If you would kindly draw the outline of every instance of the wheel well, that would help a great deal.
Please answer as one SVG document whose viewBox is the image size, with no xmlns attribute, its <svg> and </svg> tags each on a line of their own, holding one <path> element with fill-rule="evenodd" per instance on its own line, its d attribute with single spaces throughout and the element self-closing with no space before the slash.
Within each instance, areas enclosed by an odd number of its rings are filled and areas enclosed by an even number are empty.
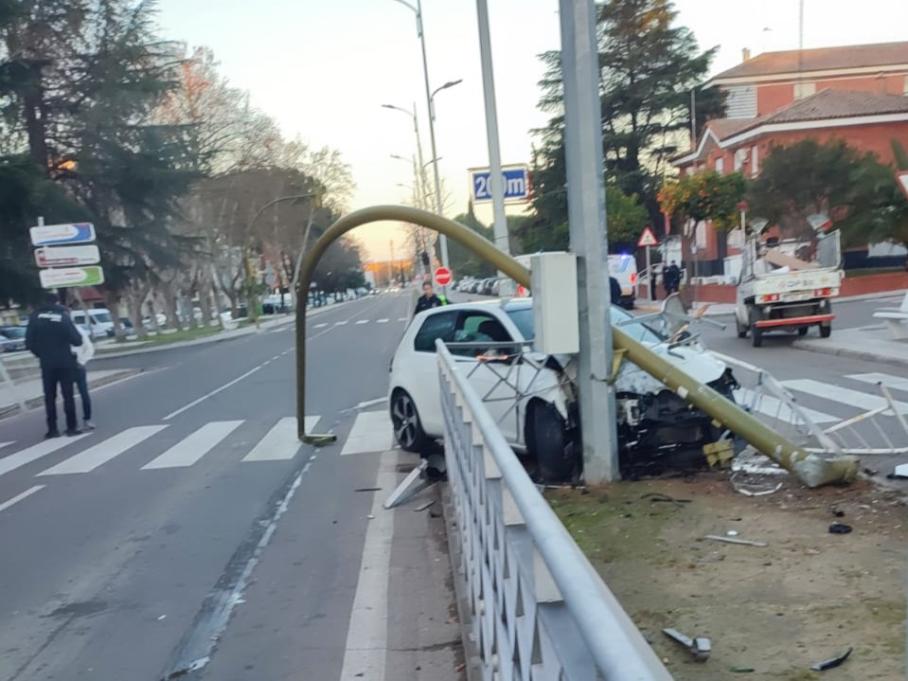
<svg viewBox="0 0 908 681">
<path fill-rule="evenodd" d="M 534 417 L 535 409 L 546 404 L 545 401 L 535 396 L 527 403 L 525 412 L 524 427 L 524 439 L 527 451 L 530 455 L 535 455 L 535 431 L 532 426 Z"/>
</svg>

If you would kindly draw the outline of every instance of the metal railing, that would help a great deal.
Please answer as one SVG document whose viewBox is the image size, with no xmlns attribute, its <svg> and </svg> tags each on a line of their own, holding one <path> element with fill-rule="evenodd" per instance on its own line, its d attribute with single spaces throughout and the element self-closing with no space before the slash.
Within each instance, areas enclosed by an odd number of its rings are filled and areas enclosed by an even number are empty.
<svg viewBox="0 0 908 681">
<path fill-rule="evenodd" d="M 528 476 L 467 377 L 468 364 L 457 362 L 441 341 L 436 342 L 438 350 L 446 461 L 454 512 L 454 543 L 459 549 L 455 577 L 467 603 L 464 623 L 478 654 L 482 680 L 509 679 L 516 681 L 658 681 L 672 678 Z"/>
<path fill-rule="evenodd" d="M 908 452 L 908 422 L 893 397 L 888 386 L 881 382 L 876 384 L 880 396 L 867 395 L 868 408 L 855 407 L 857 411 L 849 416 L 840 418 L 806 408 L 788 390 L 784 385 L 765 370 L 733 357 L 714 352 L 713 354 L 733 369 L 740 386 L 734 393 L 739 405 L 787 438 L 804 447 L 805 451 L 825 456 L 856 455 L 902 455 Z"/>
</svg>

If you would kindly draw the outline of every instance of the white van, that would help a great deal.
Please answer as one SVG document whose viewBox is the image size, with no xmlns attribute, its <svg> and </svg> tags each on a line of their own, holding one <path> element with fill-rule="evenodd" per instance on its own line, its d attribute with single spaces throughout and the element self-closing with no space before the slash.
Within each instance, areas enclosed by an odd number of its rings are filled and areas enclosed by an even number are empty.
<svg viewBox="0 0 908 681">
<path fill-rule="evenodd" d="M 633 309 L 636 295 L 636 289 L 638 281 L 638 276 L 636 260 L 632 254 L 609 254 L 608 261 L 609 275 L 617 280 L 621 288 L 622 294 L 620 301 L 611 301 L 615 304 L 619 304 L 626 309 Z"/>
<path fill-rule="evenodd" d="M 108 309 L 104 308 L 88 309 L 88 321 L 86 322 L 85 310 L 73 310 L 71 314 L 72 322 L 88 331 L 92 338 L 102 338 L 114 336 L 114 326 L 111 313 Z"/>
</svg>

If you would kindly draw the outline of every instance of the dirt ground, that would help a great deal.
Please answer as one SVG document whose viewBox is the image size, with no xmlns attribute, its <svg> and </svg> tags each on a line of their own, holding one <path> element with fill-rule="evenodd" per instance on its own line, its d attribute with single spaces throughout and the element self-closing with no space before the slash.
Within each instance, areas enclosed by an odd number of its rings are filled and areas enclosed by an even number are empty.
<svg viewBox="0 0 908 681">
<path fill-rule="evenodd" d="M 906 551 L 908 535 L 908 511 L 900 496 L 859 482 L 847 487 L 808 490 L 786 479 L 783 488 L 771 496 L 747 497 L 733 491 L 725 473 L 707 473 L 684 479 L 666 479 L 619 483 L 587 490 L 554 490 L 546 494 L 560 517 L 677 680 L 701 681 L 737 678 L 792 681 L 893 680 L 908 678 L 906 674 Z M 709 636 L 713 653 L 707 662 L 695 663 L 687 652 L 660 632 L 664 627 L 673 627 L 689 636 Z M 841 654 L 852 646 L 851 657 L 840 667 L 820 673 L 809 671 L 812 664 Z M 767 542 L 767 547 L 734 545 L 703 539 L 708 534 L 727 536 L 736 531 L 735 538 Z M 854 527 L 850 534 L 829 534 L 828 527 L 836 521 Z M 666 495 L 679 502 L 654 500 L 653 494 Z"/>
</svg>

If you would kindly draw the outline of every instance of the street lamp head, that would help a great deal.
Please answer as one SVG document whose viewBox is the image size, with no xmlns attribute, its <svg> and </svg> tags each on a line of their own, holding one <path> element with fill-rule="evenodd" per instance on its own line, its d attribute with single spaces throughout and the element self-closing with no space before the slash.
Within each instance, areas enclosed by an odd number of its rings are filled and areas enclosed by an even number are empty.
<svg viewBox="0 0 908 681">
<path fill-rule="evenodd" d="M 463 82 L 463 79 L 458 79 L 456 80 L 447 82 L 438 89 L 446 89 L 457 85 Z"/>
</svg>

